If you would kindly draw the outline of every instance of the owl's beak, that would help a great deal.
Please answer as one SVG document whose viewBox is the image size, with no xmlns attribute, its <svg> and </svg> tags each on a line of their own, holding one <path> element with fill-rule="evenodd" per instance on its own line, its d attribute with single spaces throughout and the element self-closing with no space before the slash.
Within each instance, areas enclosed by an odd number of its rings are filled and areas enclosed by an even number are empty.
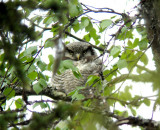
<svg viewBox="0 0 160 130">
<path fill-rule="evenodd" d="M 77 60 L 80 60 L 80 54 L 79 53 L 77 54 L 76 55 Z"/>
</svg>

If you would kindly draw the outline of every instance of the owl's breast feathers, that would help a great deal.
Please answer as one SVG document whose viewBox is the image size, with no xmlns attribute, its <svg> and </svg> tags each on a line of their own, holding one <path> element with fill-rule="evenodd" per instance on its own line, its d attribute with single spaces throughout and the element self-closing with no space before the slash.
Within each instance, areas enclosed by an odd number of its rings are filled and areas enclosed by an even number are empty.
<svg viewBox="0 0 160 130">
<path fill-rule="evenodd" d="M 91 60 L 91 57 L 87 57 L 87 58 L 81 60 L 74 63 L 75 65 L 79 70 L 82 75 L 86 73 L 89 75 L 87 76 L 92 75 L 93 75 L 97 73 L 101 73 L 100 72 L 102 68 L 102 61 L 99 59 L 94 59 L 92 58 Z"/>
<path fill-rule="evenodd" d="M 62 91 L 66 93 L 67 94 L 72 91 L 77 87 L 80 86 L 84 86 L 87 80 L 88 76 L 92 75 L 96 75 L 101 72 L 102 66 L 102 61 L 99 59 L 93 60 L 93 59 L 91 60 L 87 59 L 83 59 L 79 61 L 75 61 L 73 62 L 74 64 L 79 70 L 82 76 L 78 79 L 73 75 L 72 70 L 67 70 L 63 73 L 60 75 L 56 74 L 56 75 L 52 77 L 52 86 L 56 89 L 60 91 Z"/>
</svg>

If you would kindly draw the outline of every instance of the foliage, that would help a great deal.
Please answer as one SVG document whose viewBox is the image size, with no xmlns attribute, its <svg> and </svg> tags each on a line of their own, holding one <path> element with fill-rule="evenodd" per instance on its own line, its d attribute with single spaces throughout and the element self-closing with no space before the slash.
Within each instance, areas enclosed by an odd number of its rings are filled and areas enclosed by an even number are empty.
<svg viewBox="0 0 160 130">
<path fill-rule="evenodd" d="M 133 124 L 129 121 L 135 120 L 142 121 L 137 118 L 128 118 L 129 116 L 141 116 L 136 112 L 142 105 L 146 105 L 146 107 L 151 108 L 151 98 L 137 94 L 133 94 L 133 88 L 139 87 L 134 82 L 152 83 L 152 87 L 154 91 L 159 91 L 159 73 L 153 71 L 146 67 L 149 63 L 149 56 L 145 53 L 151 46 L 147 37 L 147 31 L 145 26 L 141 22 L 143 19 L 139 12 L 132 17 L 128 15 L 130 13 L 120 13 L 108 8 L 96 8 L 88 6 L 76 0 L 29 0 L 25 1 L 17 0 L 0 2 L 0 88 L 0 129 L 6 129 L 10 127 L 26 129 L 33 129 L 37 128 L 44 129 L 48 128 L 61 129 L 97 129 L 101 127 L 108 129 L 119 129 L 116 127 L 123 125 L 123 123 L 117 123 L 120 119 L 127 118 L 128 124 L 144 127 L 142 124 Z M 57 47 L 61 38 L 67 43 L 73 40 L 85 41 L 91 43 L 94 48 L 98 50 L 105 62 L 101 76 L 95 75 L 89 76 L 86 84 L 98 90 L 93 97 L 87 98 L 78 92 L 85 86 L 77 86 L 77 89 L 70 93 L 69 97 L 53 98 L 53 92 L 43 94 L 50 86 L 50 76 L 53 64 L 58 64 L 52 54 L 45 58 L 49 60 L 47 64 L 42 58 L 42 51 L 47 52 L 50 48 Z M 77 79 L 82 77 L 78 69 L 74 66 L 72 62 L 68 60 L 62 61 L 59 59 L 60 64 L 57 73 L 62 73 L 70 68 Z M 95 19 L 88 15 L 91 13 L 99 13 L 112 14 L 110 18 L 104 18 L 103 20 Z M 159 96 L 156 95 L 156 101 L 154 101 L 154 111 L 160 105 Z M 42 41 L 45 36 L 45 32 L 50 33 L 54 36 Z M 47 96 L 48 100 L 37 100 L 38 96 Z M 120 104 L 122 108 L 127 107 L 126 111 L 118 109 L 115 104 Z M 27 114 L 28 110 L 32 112 L 32 116 L 27 121 Z M 38 113 L 36 107 L 40 107 L 42 113 Z M 124 84 L 128 81 L 132 81 L 130 86 Z M 110 34 L 111 30 L 114 30 L 115 34 Z M 30 102 L 29 98 L 34 95 L 34 97 Z M 33 112 L 30 110 L 29 106 L 32 106 Z M 78 36 L 81 34 L 82 39 Z M 101 102 L 105 100 L 105 104 Z M 112 113 L 109 109 L 113 109 Z M 114 122 L 114 118 L 118 121 Z M 137 38 L 137 32 L 139 36 Z"/>
</svg>

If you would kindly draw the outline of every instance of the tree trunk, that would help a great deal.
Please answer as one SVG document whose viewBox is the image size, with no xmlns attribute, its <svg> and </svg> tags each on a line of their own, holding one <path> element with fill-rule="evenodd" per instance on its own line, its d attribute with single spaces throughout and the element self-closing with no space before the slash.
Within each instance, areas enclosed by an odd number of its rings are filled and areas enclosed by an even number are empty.
<svg viewBox="0 0 160 130">
<path fill-rule="evenodd" d="M 154 57 L 155 62 L 158 74 L 160 71 L 160 0 L 141 0 L 141 7 L 140 12 L 144 18 L 147 30 L 148 37 L 150 44 L 152 44 L 151 46 Z"/>
</svg>

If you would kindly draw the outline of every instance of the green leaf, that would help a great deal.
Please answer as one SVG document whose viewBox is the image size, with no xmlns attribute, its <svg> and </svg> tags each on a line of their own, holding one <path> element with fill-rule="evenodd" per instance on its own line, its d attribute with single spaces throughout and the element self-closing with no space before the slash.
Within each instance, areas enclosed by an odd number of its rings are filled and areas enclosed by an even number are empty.
<svg viewBox="0 0 160 130">
<path fill-rule="evenodd" d="M 139 42 L 139 38 L 136 38 L 134 41 L 132 47 L 133 45 L 133 48 L 137 47 Z"/>
<path fill-rule="evenodd" d="M 53 55 L 48 55 L 49 63 L 47 67 L 47 70 L 51 71 L 52 70 L 52 66 L 54 63 L 54 59 Z"/>
<path fill-rule="evenodd" d="M 91 31 L 93 28 L 93 26 L 91 22 L 89 20 L 89 25 L 85 27 L 85 31 L 87 32 L 91 32 Z"/>
<path fill-rule="evenodd" d="M 47 25 L 52 23 L 53 21 L 53 16 L 50 16 L 46 17 L 43 21 L 43 23 Z"/>
<path fill-rule="evenodd" d="M 43 73 L 39 71 L 38 76 L 40 78 L 45 79 L 43 80 L 48 81 L 49 77 L 48 75 L 44 75 Z"/>
<path fill-rule="evenodd" d="M 82 77 L 81 73 L 78 71 L 72 71 L 75 77 L 78 79 Z"/>
<path fill-rule="evenodd" d="M 89 42 L 91 38 L 90 35 L 91 34 L 86 34 L 83 39 L 84 39 Z"/>
<path fill-rule="evenodd" d="M 26 50 L 27 52 L 27 54 L 32 54 L 33 55 L 37 53 L 37 46 L 32 46 L 34 47 L 30 47 Z"/>
<path fill-rule="evenodd" d="M 147 36 L 147 34 L 146 27 L 143 26 L 139 24 L 139 25 L 136 26 L 136 29 L 138 33 L 143 37 L 141 38 L 146 38 Z"/>
<path fill-rule="evenodd" d="M 79 79 L 81 77 L 82 77 L 77 67 L 75 66 L 74 65 L 72 61 L 70 60 L 64 60 L 63 62 L 62 60 L 59 70 L 62 74 L 65 70 L 70 69 L 71 69 L 75 77 Z"/>
<path fill-rule="evenodd" d="M 22 104 L 24 104 L 22 99 L 20 98 L 18 98 L 15 102 L 16 108 L 19 109 L 24 105 Z"/>
<path fill-rule="evenodd" d="M 125 86 L 125 87 L 124 91 L 120 92 L 119 92 L 118 96 L 119 94 L 119 99 L 126 101 L 131 100 L 132 100 L 132 96 L 129 90 L 133 87 L 131 86 Z M 119 102 L 123 105 L 125 105 L 125 103 L 121 102 Z"/>
<path fill-rule="evenodd" d="M 90 35 L 95 41 L 98 37 L 96 33 L 96 31 L 93 27 L 90 32 Z"/>
<path fill-rule="evenodd" d="M 78 93 L 80 90 L 86 88 L 84 87 L 76 87 L 76 90 L 73 91 L 68 94 L 68 96 L 71 96 L 72 98 L 72 100 L 81 100 L 85 98 L 84 95 Z"/>
<path fill-rule="evenodd" d="M 127 44 L 130 49 L 132 49 L 132 43 L 129 39 L 127 43 Z"/>
<path fill-rule="evenodd" d="M 146 106 L 150 106 L 151 103 L 149 99 L 145 98 L 143 101 L 143 102 Z"/>
<path fill-rule="evenodd" d="M 9 99 L 15 96 L 15 90 L 14 89 L 9 87 L 10 88 L 5 88 L 5 91 L 4 89 L 3 94 L 7 97 L 5 98 Z"/>
<path fill-rule="evenodd" d="M 137 57 L 135 56 L 135 52 L 130 49 L 126 49 L 121 55 L 121 59 L 125 59 L 131 61 L 135 60 Z"/>
<path fill-rule="evenodd" d="M 112 21 L 109 19 L 105 19 L 107 20 L 102 20 L 100 24 L 100 29 L 101 27 L 100 32 L 102 32 L 103 31 L 112 24 Z"/>
<path fill-rule="evenodd" d="M 113 19 L 117 17 L 116 15 L 114 16 L 112 16 L 111 19 Z"/>
<path fill-rule="evenodd" d="M 124 59 L 119 59 L 119 61 L 117 63 L 118 68 L 121 69 L 127 67 L 127 61 Z"/>
<path fill-rule="evenodd" d="M 40 102 L 40 105 L 42 109 L 45 108 L 47 108 L 47 104 L 43 102 Z"/>
<path fill-rule="evenodd" d="M 72 96 L 75 92 L 85 88 L 86 87 L 83 87 L 77 86 L 76 89 L 69 93 L 68 96 Z"/>
<path fill-rule="evenodd" d="M 95 82 L 93 81 L 99 80 L 99 77 L 95 75 L 90 75 L 88 78 L 87 82 L 86 82 L 89 86 L 93 84 Z"/>
<path fill-rule="evenodd" d="M 100 38 L 99 34 L 98 37 L 99 38 L 95 40 L 95 44 L 98 45 L 100 42 L 98 39 L 101 39 Z"/>
<path fill-rule="evenodd" d="M 54 35 L 58 34 L 59 32 L 60 26 L 57 24 L 56 24 L 52 26 L 51 33 L 52 31 Z"/>
<path fill-rule="evenodd" d="M 121 30 L 121 32 L 118 36 L 117 39 L 124 40 L 128 38 L 129 40 L 129 38 L 133 39 L 133 33 L 132 35 L 133 29 L 130 29 L 130 31 L 127 27 L 123 27 Z"/>
<path fill-rule="evenodd" d="M 137 73 L 141 74 L 141 73 L 143 70 L 137 67 L 137 70 L 136 68 Z"/>
<path fill-rule="evenodd" d="M 76 91 L 72 96 L 72 100 L 82 100 L 86 97 L 84 95 L 80 94 Z"/>
<path fill-rule="evenodd" d="M 128 39 L 128 43 L 127 43 L 129 48 L 132 49 L 138 46 L 139 40 L 139 38 L 136 38 L 133 43 L 129 40 Z"/>
<path fill-rule="evenodd" d="M 81 20 L 81 24 L 80 25 L 81 29 L 82 29 L 88 26 L 90 22 L 91 21 L 87 18 L 89 17 L 82 17 Z"/>
<path fill-rule="evenodd" d="M 105 69 L 107 70 L 103 71 L 103 75 L 107 77 L 105 79 L 108 81 L 110 81 L 114 75 L 115 73 L 116 72 L 110 73 L 113 71 L 111 70 Z"/>
<path fill-rule="evenodd" d="M 43 109 L 44 108 L 48 108 L 46 107 L 50 108 L 49 107 L 48 103 L 41 102 L 37 102 L 33 105 L 33 109 L 37 107 L 38 106 L 39 106 Z"/>
<path fill-rule="evenodd" d="M 73 71 L 77 71 L 78 69 L 74 66 L 73 61 L 69 60 L 65 60 L 61 62 L 61 67 L 63 67 L 62 70 L 64 67 L 65 71 L 67 69 L 71 69 Z"/>
<path fill-rule="evenodd" d="M 76 5 L 78 4 L 78 0 L 71 0 L 69 1 Z"/>
<path fill-rule="evenodd" d="M 37 16 L 37 15 L 31 18 L 32 23 L 33 22 L 35 22 L 39 23 L 43 20 L 42 16 Z"/>
<path fill-rule="evenodd" d="M 48 54 L 49 62 L 53 63 L 54 62 L 54 58 L 53 55 L 49 55 Z"/>
<path fill-rule="evenodd" d="M 134 67 L 137 62 L 137 60 L 135 60 L 131 62 L 128 62 L 127 69 L 130 71 L 133 67 L 133 65 Z"/>
<path fill-rule="evenodd" d="M 78 20 L 77 20 L 73 23 L 72 27 L 73 25 L 73 30 L 76 32 L 78 32 L 80 28 L 80 25 Z"/>
<path fill-rule="evenodd" d="M 126 86 L 124 90 L 124 92 L 126 95 L 124 96 L 128 97 L 127 101 L 128 100 L 132 99 L 132 96 L 129 90 L 133 89 L 132 88 L 132 86 Z"/>
<path fill-rule="evenodd" d="M 142 54 L 144 55 L 140 58 L 140 61 L 144 63 L 144 65 L 147 65 L 148 63 L 148 58 L 146 54 Z"/>
<path fill-rule="evenodd" d="M 121 47 L 119 46 L 115 46 L 111 49 L 110 54 L 111 56 L 116 57 L 118 56 L 121 50 Z"/>
<path fill-rule="evenodd" d="M 23 56 L 32 55 L 36 54 L 37 52 L 37 46 L 34 46 L 27 48 L 24 52 Z"/>
<path fill-rule="evenodd" d="M 40 103 L 36 102 L 38 103 L 36 103 L 33 105 L 33 109 L 40 105 Z"/>
<path fill-rule="evenodd" d="M 64 60 L 66 61 L 62 61 L 63 64 L 63 68 L 64 67 L 67 69 L 73 68 L 74 66 L 72 61 L 70 60 Z"/>
<path fill-rule="evenodd" d="M 144 50 L 147 49 L 148 41 L 147 39 L 142 39 L 138 44 L 140 50 Z"/>
<path fill-rule="evenodd" d="M 39 82 L 35 83 L 33 86 L 33 90 L 37 93 L 35 94 L 39 94 L 43 89 L 43 88 Z"/>
<path fill-rule="evenodd" d="M 40 83 L 43 87 L 43 88 L 47 87 L 47 85 L 46 80 L 42 79 L 39 79 L 38 83 L 39 81 L 39 85 Z"/>
<path fill-rule="evenodd" d="M 53 38 L 48 38 L 45 42 L 44 48 L 48 48 L 49 47 L 53 48 L 54 46 L 54 42 Z"/>
<path fill-rule="evenodd" d="M 128 117 L 128 111 L 126 111 L 114 110 L 114 113 L 121 116 L 126 117 Z"/>
<path fill-rule="evenodd" d="M 29 72 L 28 76 L 31 80 L 35 80 L 36 79 L 38 75 L 37 72 L 34 71 L 30 73 Z"/>
<path fill-rule="evenodd" d="M 137 116 L 135 115 L 137 114 L 135 109 L 132 108 L 134 107 L 129 107 L 133 116 Z"/>
<path fill-rule="evenodd" d="M 127 31 L 126 33 L 124 33 L 123 37 L 124 39 L 128 38 L 133 39 L 133 32 L 132 34 L 133 30 L 131 30 Z"/>
<path fill-rule="evenodd" d="M 47 67 L 46 63 L 42 62 L 43 61 L 38 61 L 37 64 L 37 66 L 41 69 L 42 73 L 45 69 L 46 71 L 46 65 Z"/>
<path fill-rule="evenodd" d="M 76 5 L 77 4 L 74 4 L 70 2 L 69 3 L 69 13 L 71 17 L 74 17 L 78 15 L 79 13 L 78 9 Z"/>
<path fill-rule="evenodd" d="M 25 69 L 26 70 L 27 70 L 29 66 L 31 67 L 29 68 L 28 73 L 30 73 L 36 70 L 36 68 L 34 64 L 31 65 L 31 66 L 28 64 L 28 67 L 26 64 Z"/>
<path fill-rule="evenodd" d="M 30 13 L 31 15 L 32 10 L 28 8 L 25 8 L 25 16 L 28 17 L 29 17 Z"/>
</svg>

